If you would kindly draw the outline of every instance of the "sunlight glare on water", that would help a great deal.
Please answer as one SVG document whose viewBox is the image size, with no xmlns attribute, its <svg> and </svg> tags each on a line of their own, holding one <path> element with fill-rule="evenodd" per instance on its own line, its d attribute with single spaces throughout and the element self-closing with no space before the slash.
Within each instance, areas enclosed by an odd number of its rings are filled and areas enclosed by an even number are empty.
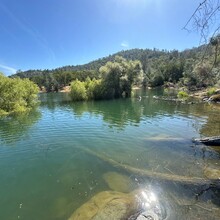
<svg viewBox="0 0 220 220">
<path fill-rule="evenodd" d="M 207 180 L 214 171 L 219 170 L 219 152 L 209 147 L 194 144 L 191 138 L 219 134 L 219 119 L 216 115 L 217 111 L 215 107 L 202 103 L 193 105 L 169 102 L 152 99 L 156 91 L 147 91 L 147 93 L 141 93 L 142 99 L 137 98 L 105 101 L 72 103 L 67 94 L 40 94 L 41 104 L 38 110 L 32 112 L 27 116 L 23 115 L 15 118 L 4 118 L 0 120 L 0 196 L 0 219 L 24 219 L 28 220 L 67 219 L 73 214 L 75 210 L 102 191 L 115 191 L 133 195 L 138 203 L 136 212 L 132 213 L 130 219 L 138 219 L 142 214 L 149 215 L 155 219 L 218 219 L 220 215 L 219 207 L 220 203 L 219 181 L 209 184 L 191 184 L 174 179 L 178 176 L 185 176 L 192 180 L 195 176 L 199 180 Z"/>
</svg>

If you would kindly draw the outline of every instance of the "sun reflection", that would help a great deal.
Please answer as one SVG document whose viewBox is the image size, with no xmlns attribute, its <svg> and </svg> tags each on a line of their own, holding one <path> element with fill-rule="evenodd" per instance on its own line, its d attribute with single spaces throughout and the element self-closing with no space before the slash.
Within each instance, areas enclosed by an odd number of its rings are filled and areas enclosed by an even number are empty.
<svg viewBox="0 0 220 220">
<path fill-rule="evenodd" d="M 153 190 L 146 189 L 142 189 L 137 195 L 138 200 L 140 205 L 141 205 L 141 211 L 137 219 L 138 220 L 146 219 L 155 220 L 165 219 L 166 218 L 166 214 L 165 207 L 164 207 L 161 205 L 157 195 L 156 194 Z"/>
</svg>

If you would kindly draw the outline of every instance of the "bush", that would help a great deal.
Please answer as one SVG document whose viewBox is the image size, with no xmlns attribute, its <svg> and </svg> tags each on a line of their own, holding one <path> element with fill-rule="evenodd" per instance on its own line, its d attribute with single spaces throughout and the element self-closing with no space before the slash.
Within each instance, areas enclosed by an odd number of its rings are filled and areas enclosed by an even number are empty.
<svg viewBox="0 0 220 220">
<path fill-rule="evenodd" d="M 86 90 L 85 83 L 78 80 L 76 80 L 72 82 L 71 85 L 71 90 L 70 94 L 73 101 L 82 101 L 87 99 L 87 95 Z"/>
<path fill-rule="evenodd" d="M 207 94 L 209 97 L 215 94 L 216 90 L 215 88 L 210 88 L 207 92 Z"/>
<path fill-rule="evenodd" d="M 17 78 L 11 79 L 0 74 L 0 115 L 17 114 L 25 112 L 31 110 L 38 102 L 37 96 L 38 92 L 38 88 L 36 84 L 27 79 L 21 80 L 23 79 Z"/>
<path fill-rule="evenodd" d="M 178 98 L 181 99 L 186 99 L 190 96 L 186 93 L 188 92 L 183 91 L 179 91 L 177 95 Z"/>
<path fill-rule="evenodd" d="M 99 94 L 99 91 L 98 86 L 100 85 L 101 81 L 102 80 L 98 80 L 94 79 L 92 80 L 89 78 L 87 78 L 85 82 L 86 93 L 87 95 L 87 99 L 90 100 L 96 99 L 96 97 L 98 97 L 102 95 L 103 94 Z"/>
<path fill-rule="evenodd" d="M 76 80 L 71 83 L 71 95 L 73 101 L 88 100 L 108 99 L 121 98 L 124 93 L 126 98 L 131 96 L 131 91 L 133 84 L 138 85 L 142 83 L 143 77 L 142 78 L 143 73 L 141 63 L 138 61 L 128 61 L 121 57 L 115 57 L 114 62 L 108 62 L 103 66 L 99 70 L 101 80 L 100 78 L 99 80 L 95 79 L 91 80 L 88 76 L 83 83 L 82 81 Z"/>
<path fill-rule="evenodd" d="M 73 101 L 94 100 L 103 99 L 104 99 L 105 90 L 103 85 L 103 81 L 94 79 L 92 80 L 88 78 L 87 78 L 85 82 L 82 82 L 78 80 L 73 81 L 71 84 L 71 91 L 70 93 Z"/>
<path fill-rule="evenodd" d="M 103 84 L 102 80 L 92 80 L 88 87 L 87 92 L 88 98 L 91 99 L 100 100 L 98 99 L 103 99 L 103 92 L 104 94 L 103 90 L 104 92 Z"/>
</svg>

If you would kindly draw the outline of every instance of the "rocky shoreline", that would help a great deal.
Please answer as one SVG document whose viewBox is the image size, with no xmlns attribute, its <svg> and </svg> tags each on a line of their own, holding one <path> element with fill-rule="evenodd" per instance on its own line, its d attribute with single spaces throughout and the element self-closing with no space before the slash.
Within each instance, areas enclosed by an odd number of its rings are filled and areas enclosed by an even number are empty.
<svg viewBox="0 0 220 220">
<path fill-rule="evenodd" d="M 207 89 L 203 90 L 201 90 L 193 92 L 190 92 L 188 95 L 186 92 L 187 96 L 188 97 L 183 98 L 179 98 L 175 96 L 153 96 L 154 99 L 159 100 L 169 101 L 176 102 L 191 104 L 193 104 L 199 102 L 210 102 L 219 104 L 220 102 L 220 89 L 216 89 L 210 96 L 209 94 L 209 90 Z"/>
<path fill-rule="evenodd" d="M 190 93 L 190 97 L 198 98 L 199 99 L 203 101 L 211 102 L 220 103 L 220 88 L 216 89 L 214 93 L 212 95 L 208 95 L 208 89 L 197 91 L 191 94 Z"/>
</svg>

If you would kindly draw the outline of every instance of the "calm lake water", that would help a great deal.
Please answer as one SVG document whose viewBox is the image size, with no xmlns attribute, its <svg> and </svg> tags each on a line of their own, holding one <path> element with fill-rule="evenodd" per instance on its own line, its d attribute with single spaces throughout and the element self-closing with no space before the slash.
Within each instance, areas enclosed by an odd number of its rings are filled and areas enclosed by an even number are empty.
<svg viewBox="0 0 220 220">
<path fill-rule="evenodd" d="M 153 192 L 163 210 L 163 214 L 157 219 L 220 219 L 220 189 L 218 181 L 210 184 L 190 184 L 182 182 L 149 177 L 126 170 L 126 165 L 140 169 L 164 174 L 203 178 L 207 178 L 205 174 L 207 169 L 220 170 L 219 149 L 194 144 L 191 138 L 213 135 L 220 135 L 220 106 L 205 103 L 195 104 L 184 104 L 153 99 L 153 95 L 161 95 L 156 91 L 140 92 L 142 100 L 136 98 L 106 101 L 71 103 L 67 94 L 62 93 L 54 94 L 40 94 L 41 104 L 37 110 L 32 112 L 27 116 L 22 116 L 15 118 L 0 119 L 0 219 L 5 220 L 21 219 L 26 220 L 59 220 L 68 219 L 75 210 L 99 192 L 112 189 L 102 176 L 109 172 L 116 172 L 130 178 L 129 190 L 144 189 Z M 112 159 L 122 165 L 117 167 L 102 158 Z"/>
</svg>

